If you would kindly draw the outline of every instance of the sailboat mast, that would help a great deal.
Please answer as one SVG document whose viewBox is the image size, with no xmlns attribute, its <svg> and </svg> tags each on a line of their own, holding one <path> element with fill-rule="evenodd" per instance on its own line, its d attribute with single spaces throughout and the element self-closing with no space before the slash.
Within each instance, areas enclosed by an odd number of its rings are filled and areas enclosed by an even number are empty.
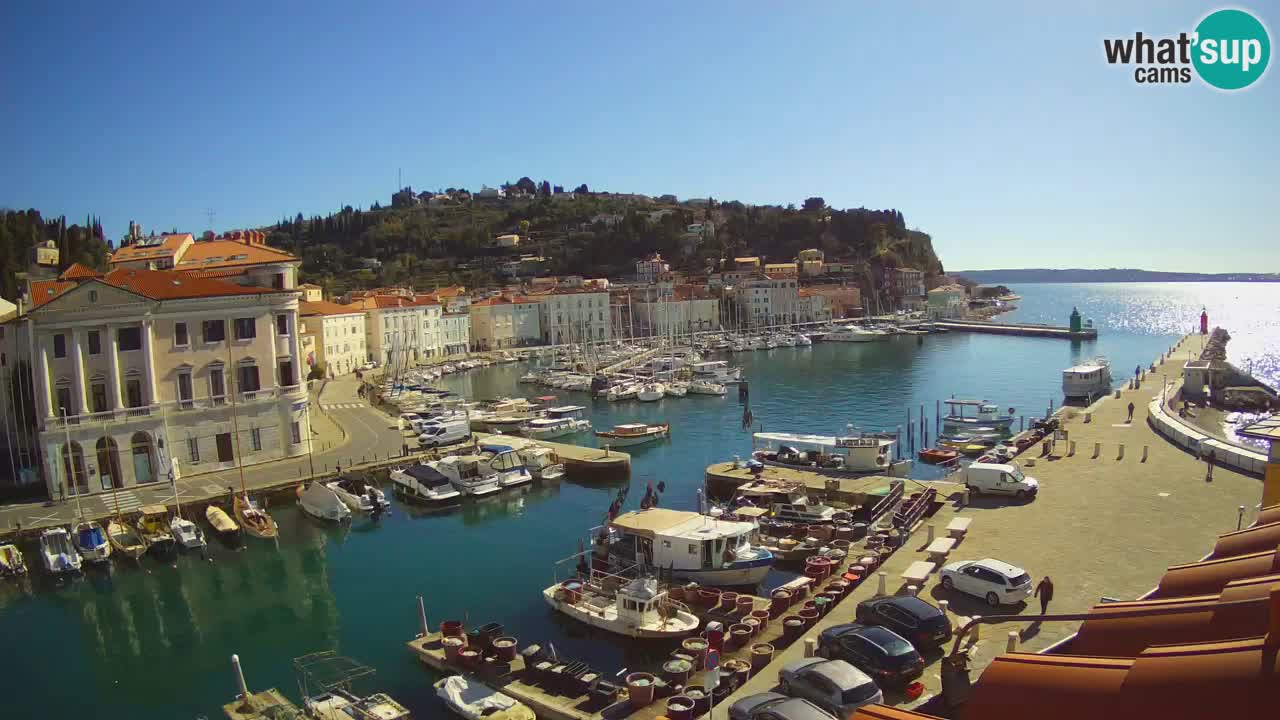
<svg viewBox="0 0 1280 720">
<path fill-rule="evenodd" d="M 84 518 L 76 476 L 76 470 L 74 458 L 71 447 L 71 438 L 69 430 L 69 416 L 67 408 L 61 408 L 63 415 L 63 421 L 65 437 L 65 453 L 68 478 L 67 477 L 68 491 L 72 491 L 72 485 L 75 484 L 74 494 L 76 501 L 77 514 L 82 521 Z"/>
<path fill-rule="evenodd" d="M 234 453 L 242 488 L 242 494 L 247 498 L 247 489 L 244 476 L 242 457 L 240 449 L 240 438 L 238 430 L 238 415 L 236 398 L 237 386 L 237 368 L 234 367 L 230 340 L 224 340 L 226 345 L 227 362 L 228 368 L 232 372 L 230 386 L 233 431 Z"/>
</svg>

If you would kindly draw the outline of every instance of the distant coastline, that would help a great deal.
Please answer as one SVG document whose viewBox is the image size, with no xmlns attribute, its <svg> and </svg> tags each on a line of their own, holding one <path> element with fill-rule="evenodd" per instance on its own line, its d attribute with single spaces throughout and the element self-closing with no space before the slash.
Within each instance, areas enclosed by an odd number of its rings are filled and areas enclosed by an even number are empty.
<svg viewBox="0 0 1280 720">
<path fill-rule="evenodd" d="M 1280 273 L 1207 273 L 1152 271 L 1136 269 L 1036 269 L 969 270 L 954 271 L 950 273 L 980 284 L 1011 283 L 1033 284 L 1040 283 L 1132 282 L 1280 282 Z"/>
</svg>

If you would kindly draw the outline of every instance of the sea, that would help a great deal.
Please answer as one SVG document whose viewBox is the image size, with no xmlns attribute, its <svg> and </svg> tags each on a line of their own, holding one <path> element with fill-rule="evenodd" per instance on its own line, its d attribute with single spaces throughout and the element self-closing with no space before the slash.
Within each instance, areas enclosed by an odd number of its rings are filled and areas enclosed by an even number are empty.
<svg viewBox="0 0 1280 720">
<path fill-rule="evenodd" d="M 436 678 L 413 659 L 404 644 L 418 631 L 417 597 L 423 596 L 430 624 L 461 618 L 471 626 L 496 621 L 524 645 L 535 641 L 608 670 L 648 667 L 671 648 L 663 644 L 626 642 L 554 614 L 539 593 L 573 568 L 570 557 L 604 516 L 620 485 L 565 481 L 466 504 L 451 512 L 425 512 L 397 504 L 380 522 L 325 528 L 291 507 L 272 507 L 282 531 L 278 545 L 247 539 L 242 550 L 213 544 L 208 560 L 188 555 L 167 564 L 147 559 L 140 566 L 119 562 L 71 581 L 54 582 L 41 573 L 33 548 L 28 548 L 32 577 L 0 583 L 0 663 L 5 717 L 216 718 L 236 692 L 229 657 L 239 654 L 251 689 L 278 688 L 300 701 L 292 659 L 312 652 L 334 650 L 377 669 L 362 690 L 389 692 L 422 719 L 446 716 L 430 685 Z M 931 423 L 939 401 L 953 397 L 989 400 L 1029 418 L 1045 414 L 1060 403 L 1060 371 L 1081 360 L 1108 357 L 1117 383 L 1170 348 L 1180 336 L 1197 329 L 1201 310 L 1231 333 L 1230 360 L 1274 386 L 1280 381 L 1280 292 L 1268 284 L 1189 283 L 1185 284 L 1034 284 L 1014 287 L 1021 299 L 1004 319 L 1065 325 L 1074 307 L 1100 330 L 1096 342 L 951 333 L 859 344 L 826 344 L 727 355 L 749 379 L 749 404 L 757 429 L 835 434 L 849 429 L 895 430 L 923 412 Z M 588 406 L 587 415 L 598 429 L 629 421 L 670 422 L 671 441 L 634 449 L 627 508 L 634 508 L 648 486 L 664 488 L 659 501 L 664 508 L 693 509 L 706 465 L 751 454 L 751 435 L 742 429 L 743 405 L 734 391 L 722 398 L 693 396 L 650 403 L 610 403 L 560 391 L 560 401 Z M 440 385 L 475 399 L 546 391 L 515 383 L 526 366 L 515 363 L 448 377 Z M 765 583 L 768 587 L 787 579 L 776 571 Z"/>
</svg>

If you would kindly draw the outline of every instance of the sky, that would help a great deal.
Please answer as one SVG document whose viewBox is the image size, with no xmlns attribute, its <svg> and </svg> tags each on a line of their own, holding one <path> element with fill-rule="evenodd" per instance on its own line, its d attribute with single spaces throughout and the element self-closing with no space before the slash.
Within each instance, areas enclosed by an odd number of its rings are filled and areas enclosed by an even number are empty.
<svg viewBox="0 0 1280 720">
<path fill-rule="evenodd" d="M 1221 5 L 1195 2 L 693 2 L 261 2 L 5 3 L 0 10 L 0 205 L 77 218 L 96 213 L 114 239 L 135 219 L 148 230 L 202 231 L 231 229 L 269 224 L 283 217 L 388 202 L 400 174 L 415 190 L 491 186 L 525 176 L 573 187 L 786 205 L 817 194 L 834 207 L 897 208 L 911 226 L 930 232 L 944 265 L 955 270 L 1026 267 L 1121 267 L 1204 272 L 1280 272 L 1280 78 L 1275 67 L 1245 92 L 1224 93 L 1200 84 L 1138 85 L 1130 68 L 1106 65 L 1102 38 L 1176 35 Z M 1250 6 L 1277 37 L 1280 2 Z"/>
</svg>

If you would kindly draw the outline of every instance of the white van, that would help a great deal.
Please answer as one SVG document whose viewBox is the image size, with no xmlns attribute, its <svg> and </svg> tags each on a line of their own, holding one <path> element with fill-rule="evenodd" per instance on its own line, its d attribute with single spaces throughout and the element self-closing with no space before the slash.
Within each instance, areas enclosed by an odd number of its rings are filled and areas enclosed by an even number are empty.
<svg viewBox="0 0 1280 720">
<path fill-rule="evenodd" d="M 449 420 L 436 424 L 431 424 L 424 426 L 423 432 L 418 438 L 419 446 L 429 448 L 434 448 L 459 442 L 471 437 L 469 422 L 464 420 Z"/>
<path fill-rule="evenodd" d="M 1015 496 L 1020 499 L 1034 498 L 1038 491 L 1038 482 L 1035 478 L 1024 475 L 1019 466 L 1012 464 L 986 463 L 974 462 L 965 469 L 965 483 L 967 488 L 975 494 L 985 493 Z"/>
</svg>

